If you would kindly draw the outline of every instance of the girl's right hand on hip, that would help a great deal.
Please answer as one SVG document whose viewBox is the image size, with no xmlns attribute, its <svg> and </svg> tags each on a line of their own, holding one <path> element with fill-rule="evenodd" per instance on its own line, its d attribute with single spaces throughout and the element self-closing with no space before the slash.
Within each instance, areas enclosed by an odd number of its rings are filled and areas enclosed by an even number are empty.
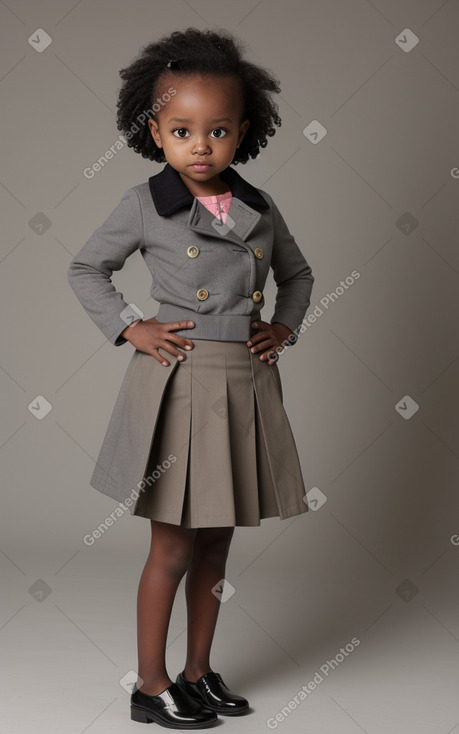
<svg viewBox="0 0 459 734">
<path fill-rule="evenodd" d="M 179 351 L 178 347 L 186 350 L 190 350 L 194 347 L 194 343 L 190 340 L 173 333 L 176 330 L 181 330 L 195 327 L 194 321 L 158 322 L 154 316 L 150 319 L 139 321 L 125 329 L 121 335 L 131 343 L 136 349 L 151 355 L 164 366 L 169 366 L 170 362 L 161 355 L 158 350 L 160 348 L 172 355 L 176 356 L 179 361 L 185 360 L 185 356 Z"/>
</svg>

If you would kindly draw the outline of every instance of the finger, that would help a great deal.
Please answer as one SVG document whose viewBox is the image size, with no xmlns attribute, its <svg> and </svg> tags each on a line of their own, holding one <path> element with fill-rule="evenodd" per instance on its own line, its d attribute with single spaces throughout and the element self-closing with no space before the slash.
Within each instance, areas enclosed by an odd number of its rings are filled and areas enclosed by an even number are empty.
<svg viewBox="0 0 459 734">
<path fill-rule="evenodd" d="M 153 358 L 154 358 L 164 366 L 169 366 L 170 364 L 163 356 L 159 354 L 159 352 L 157 348 L 152 348 L 152 350 L 150 353 Z"/>
<path fill-rule="evenodd" d="M 251 336 L 247 343 L 248 347 L 266 340 L 268 338 L 275 339 L 275 335 L 272 331 L 262 330 Z"/>
<path fill-rule="evenodd" d="M 256 321 L 252 322 L 252 327 L 264 330 L 271 327 L 272 325 L 264 321 L 260 320 L 261 321 Z"/>
<path fill-rule="evenodd" d="M 249 349 L 253 353 L 257 353 L 261 351 L 265 351 L 270 348 L 274 346 L 274 343 L 272 338 L 267 338 L 265 337 L 262 341 L 255 344 Z"/>
<path fill-rule="evenodd" d="M 183 349 L 189 350 L 194 347 L 194 342 L 184 337 L 178 335 L 166 330 L 161 336 L 164 343 L 174 344 Z"/>
<path fill-rule="evenodd" d="M 268 363 L 272 363 L 278 359 L 278 355 L 276 355 L 271 350 L 263 353 L 259 357 L 261 361 L 267 361 Z M 273 358 L 273 354 L 275 355 Z"/>
<path fill-rule="evenodd" d="M 188 339 L 183 336 L 179 336 L 170 331 L 166 331 L 160 335 L 161 342 L 160 346 L 167 347 L 164 345 L 169 345 L 174 344 L 181 349 L 187 349 L 188 351 L 194 347 L 194 343 Z M 180 354 L 180 352 L 175 351 L 170 354 Z"/>
<path fill-rule="evenodd" d="M 167 339 L 168 338 L 182 348 L 189 350 L 193 348 L 195 344 L 191 340 L 181 336 L 171 333 L 175 330 L 180 330 L 188 328 L 194 328 L 195 325 L 193 321 L 180 321 L 178 322 L 170 322 L 163 324 L 163 325 L 168 333 Z"/>
<path fill-rule="evenodd" d="M 152 355 L 159 360 L 163 366 L 169 366 L 170 362 L 161 354 L 160 355 L 159 349 L 161 349 L 176 357 L 179 362 L 185 361 L 186 357 L 179 351 L 170 346 L 168 342 L 164 342 L 164 344 L 162 344 L 158 347 L 153 347 Z"/>
<path fill-rule="evenodd" d="M 160 342 L 159 347 L 160 348 L 177 358 L 180 361 L 184 361 L 186 358 L 184 354 L 172 345 L 170 341 L 164 339 Z"/>
<path fill-rule="evenodd" d="M 188 321 L 168 322 L 162 324 L 167 328 L 168 331 L 180 330 L 190 328 L 194 328 L 195 324 L 193 321 L 189 320 Z"/>
<path fill-rule="evenodd" d="M 261 354 L 259 358 L 263 361 L 268 361 L 269 365 L 277 361 L 279 357 L 279 353 L 274 349 L 270 348 Z"/>
</svg>

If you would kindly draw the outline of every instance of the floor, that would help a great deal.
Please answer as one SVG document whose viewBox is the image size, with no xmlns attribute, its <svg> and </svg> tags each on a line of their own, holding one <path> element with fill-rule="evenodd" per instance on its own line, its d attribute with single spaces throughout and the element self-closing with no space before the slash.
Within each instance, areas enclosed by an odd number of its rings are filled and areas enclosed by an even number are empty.
<svg viewBox="0 0 459 734">
<path fill-rule="evenodd" d="M 329 575 L 315 576 L 314 558 L 299 558 L 297 547 L 305 526 L 299 523 L 280 538 L 276 519 L 270 520 L 276 544 L 263 543 L 263 552 L 247 554 L 247 544 L 254 541 L 253 529 L 237 528 L 226 572 L 228 598 L 222 602 L 211 658 L 212 669 L 220 673 L 230 689 L 245 696 L 251 704 L 250 713 L 236 718 L 220 717 L 217 726 L 229 733 L 269 731 L 322 734 L 459 734 L 459 653 L 456 606 L 452 604 L 457 585 L 438 583 L 455 569 L 456 557 L 446 554 L 440 561 L 432 588 L 425 582 L 423 593 L 410 590 L 408 581 L 389 599 L 376 570 L 373 587 L 357 567 L 346 577 L 337 558 L 331 559 Z M 136 644 L 135 611 L 137 583 L 144 563 L 144 552 L 115 552 L 113 548 L 82 547 L 72 554 L 25 551 L 22 558 L 15 551 L 14 562 L 3 554 L 0 563 L 3 574 L 2 617 L 0 636 L 2 666 L 0 734 L 51 734 L 115 734 L 141 730 L 142 725 L 129 719 L 129 687 L 136 674 Z M 183 667 L 186 641 L 186 619 L 182 578 L 172 615 L 167 648 L 168 672 L 172 680 Z M 277 561 L 272 547 L 283 542 L 291 546 L 292 562 Z M 321 569 L 329 563 L 325 552 Z"/>
</svg>

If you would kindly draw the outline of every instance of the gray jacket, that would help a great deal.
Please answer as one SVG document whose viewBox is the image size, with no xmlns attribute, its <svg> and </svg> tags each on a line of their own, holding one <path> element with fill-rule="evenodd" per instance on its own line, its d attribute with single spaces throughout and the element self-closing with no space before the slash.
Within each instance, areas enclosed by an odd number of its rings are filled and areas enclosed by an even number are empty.
<svg viewBox="0 0 459 734">
<path fill-rule="evenodd" d="M 137 316 L 111 281 L 112 272 L 120 270 L 128 257 L 138 248 L 152 275 L 151 297 L 161 304 L 155 317 L 160 321 L 194 320 L 195 328 L 174 332 L 192 339 L 211 339 L 246 342 L 256 331 L 250 326 L 253 320 L 262 318 L 260 312 L 264 304 L 263 289 L 271 266 L 277 287 L 275 310 L 271 322 L 280 322 L 294 330 L 300 325 L 310 303 L 310 296 L 314 279 L 310 268 L 271 197 L 247 182 L 230 166 L 219 175 L 230 186 L 233 197 L 225 225 L 190 193 L 176 170 L 166 163 L 165 168 L 147 182 L 129 188 L 113 211 L 70 262 L 68 280 L 74 292 L 88 314 L 109 341 L 118 347 L 127 341 L 120 334 Z"/>
</svg>

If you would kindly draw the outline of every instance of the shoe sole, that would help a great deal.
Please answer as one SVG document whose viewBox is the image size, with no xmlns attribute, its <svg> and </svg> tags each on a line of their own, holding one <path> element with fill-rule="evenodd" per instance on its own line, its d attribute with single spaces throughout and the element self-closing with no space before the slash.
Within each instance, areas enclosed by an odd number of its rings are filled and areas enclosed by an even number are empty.
<svg viewBox="0 0 459 734">
<path fill-rule="evenodd" d="M 158 723 L 166 728 L 183 729 L 194 729 L 205 728 L 215 724 L 218 720 L 218 717 L 209 721 L 192 723 L 182 722 L 173 723 L 164 721 L 160 716 L 151 711 L 135 707 L 136 706 L 131 705 L 130 710 L 130 716 L 131 720 L 141 723 Z"/>
<path fill-rule="evenodd" d="M 205 706 L 212 709 L 217 715 L 228 716 L 237 716 L 244 713 L 248 711 L 250 707 L 249 705 L 245 707 L 236 710 L 234 709 L 226 711 L 220 709 L 214 708 L 209 704 L 206 703 Z"/>
</svg>

